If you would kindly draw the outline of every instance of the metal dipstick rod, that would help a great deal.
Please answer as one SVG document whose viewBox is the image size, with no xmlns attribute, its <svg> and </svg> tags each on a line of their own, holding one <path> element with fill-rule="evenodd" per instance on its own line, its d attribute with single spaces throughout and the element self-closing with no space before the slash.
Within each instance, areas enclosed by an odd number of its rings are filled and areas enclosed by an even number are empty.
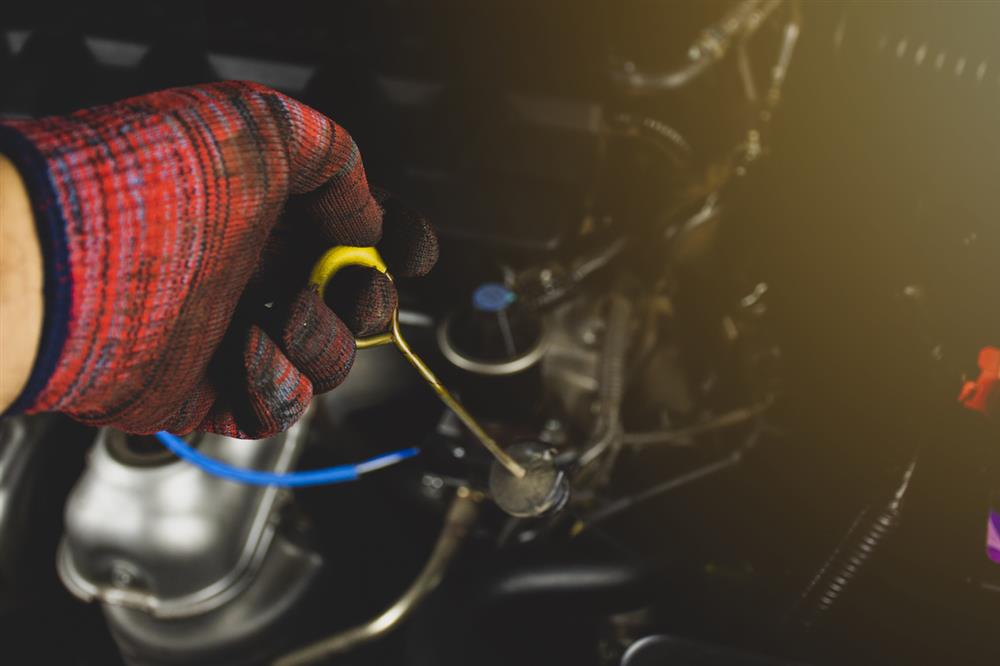
<svg viewBox="0 0 1000 666">
<path fill-rule="evenodd" d="M 447 389 L 419 356 L 415 354 L 401 334 L 398 316 L 398 310 L 394 310 L 392 318 L 391 339 L 396 347 L 431 387 L 442 401 L 465 425 L 485 448 L 513 475 L 519 479 L 524 478 L 526 473 L 525 469 L 503 450 L 493 438 L 487 434 L 477 421 Z"/>
<path fill-rule="evenodd" d="M 462 422 L 488 451 L 517 479 L 525 478 L 526 470 L 500 447 L 494 439 L 488 435 L 476 420 L 446 388 L 430 369 L 410 347 L 401 334 L 397 308 L 393 310 L 390 332 L 357 339 L 356 343 L 358 350 L 393 343 L 444 403 Z M 330 249 L 317 261 L 310 277 L 310 284 L 321 293 L 335 273 L 347 266 L 362 266 L 375 269 L 384 274 L 387 279 L 394 281 L 385 263 L 374 247 L 339 246 Z"/>
</svg>

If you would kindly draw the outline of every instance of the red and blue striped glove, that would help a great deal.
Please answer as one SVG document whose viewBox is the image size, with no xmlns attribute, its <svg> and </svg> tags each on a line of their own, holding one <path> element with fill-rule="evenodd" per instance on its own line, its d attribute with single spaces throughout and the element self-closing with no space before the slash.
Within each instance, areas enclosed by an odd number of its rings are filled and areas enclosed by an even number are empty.
<svg viewBox="0 0 1000 666">
<path fill-rule="evenodd" d="M 89 424 L 109 424 L 135 433 L 209 431 L 240 437 L 261 437 L 286 429 L 302 414 L 313 394 L 333 389 L 346 377 L 355 355 L 354 336 L 384 328 L 397 298 L 391 283 L 372 271 L 352 279 L 361 286 L 337 302 L 338 317 L 319 295 L 304 287 L 309 267 L 322 250 L 336 244 L 377 245 L 395 274 L 414 277 L 430 270 L 437 257 L 437 241 L 426 221 L 392 200 L 376 201 L 370 192 L 357 146 L 346 131 L 318 112 L 266 87 L 244 82 L 227 82 L 164 91 L 65 116 L 0 123 L 0 149 L 18 168 L 28 188 L 45 262 L 45 316 L 43 336 L 30 380 L 10 411 L 61 411 Z"/>
</svg>

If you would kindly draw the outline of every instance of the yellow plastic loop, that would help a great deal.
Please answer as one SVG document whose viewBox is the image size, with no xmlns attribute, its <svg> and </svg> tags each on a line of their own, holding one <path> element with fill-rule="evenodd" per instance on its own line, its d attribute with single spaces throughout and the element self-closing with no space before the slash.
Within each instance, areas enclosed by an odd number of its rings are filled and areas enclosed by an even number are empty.
<svg viewBox="0 0 1000 666">
<path fill-rule="evenodd" d="M 338 271 L 347 266 L 361 266 L 375 269 L 392 279 L 382 258 L 374 247 L 344 246 L 338 246 L 330 249 L 315 263 L 308 283 L 322 295 L 329 282 Z M 391 331 L 382 334 L 356 339 L 356 348 L 363 349 L 393 343 L 393 337 Z"/>
</svg>

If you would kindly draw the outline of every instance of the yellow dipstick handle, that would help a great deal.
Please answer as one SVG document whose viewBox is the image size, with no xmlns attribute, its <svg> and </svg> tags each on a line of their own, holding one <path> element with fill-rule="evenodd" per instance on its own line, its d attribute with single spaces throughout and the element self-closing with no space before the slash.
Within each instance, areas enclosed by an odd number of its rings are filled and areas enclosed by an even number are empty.
<svg viewBox="0 0 1000 666">
<path fill-rule="evenodd" d="M 397 308 L 393 311 L 390 332 L 355 340 L 358 348 L 363 349 L 393 343 L 444 403 L 465 425 L 486 449 L 516 478 L 521 479 L 526 475 L 525 469 L 505 452 L 464 407 L 443 385 L 421 358 L 415 354 L 403 337 L 400 328 Z M 374 247 L 339 246 L 330 249 L 316 262 L 308 283 L 322 294 L 330 280 L 338 271 L 347 266 L 361 266 L 375 269 L 392 279 L 384 262 Z"/>
</svg>

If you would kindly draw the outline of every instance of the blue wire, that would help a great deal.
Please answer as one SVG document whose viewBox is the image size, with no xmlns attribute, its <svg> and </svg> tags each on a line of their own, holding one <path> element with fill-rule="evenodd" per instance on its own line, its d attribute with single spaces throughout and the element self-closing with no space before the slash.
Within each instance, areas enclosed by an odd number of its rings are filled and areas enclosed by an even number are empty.
<svg viewBox="0 0 1000 666">
<path fill-rule="evenodd" d="M 165 431 L 160 431 L 155 435 L 161 443 L 178 457 L 217 477 L 249 485 L 292 487 L 300 487 L 333 484 L 357 480 L 362 474 L 389 466 L 415 456 L 420 452 L 416 447 L 396 451 L 377 456 L 361 463 L 341 465 L 322 469 L 284 473 L 283 474 L 235 467 L 209 457 L 190 447 L 179 437 Z"/>
</svg>

